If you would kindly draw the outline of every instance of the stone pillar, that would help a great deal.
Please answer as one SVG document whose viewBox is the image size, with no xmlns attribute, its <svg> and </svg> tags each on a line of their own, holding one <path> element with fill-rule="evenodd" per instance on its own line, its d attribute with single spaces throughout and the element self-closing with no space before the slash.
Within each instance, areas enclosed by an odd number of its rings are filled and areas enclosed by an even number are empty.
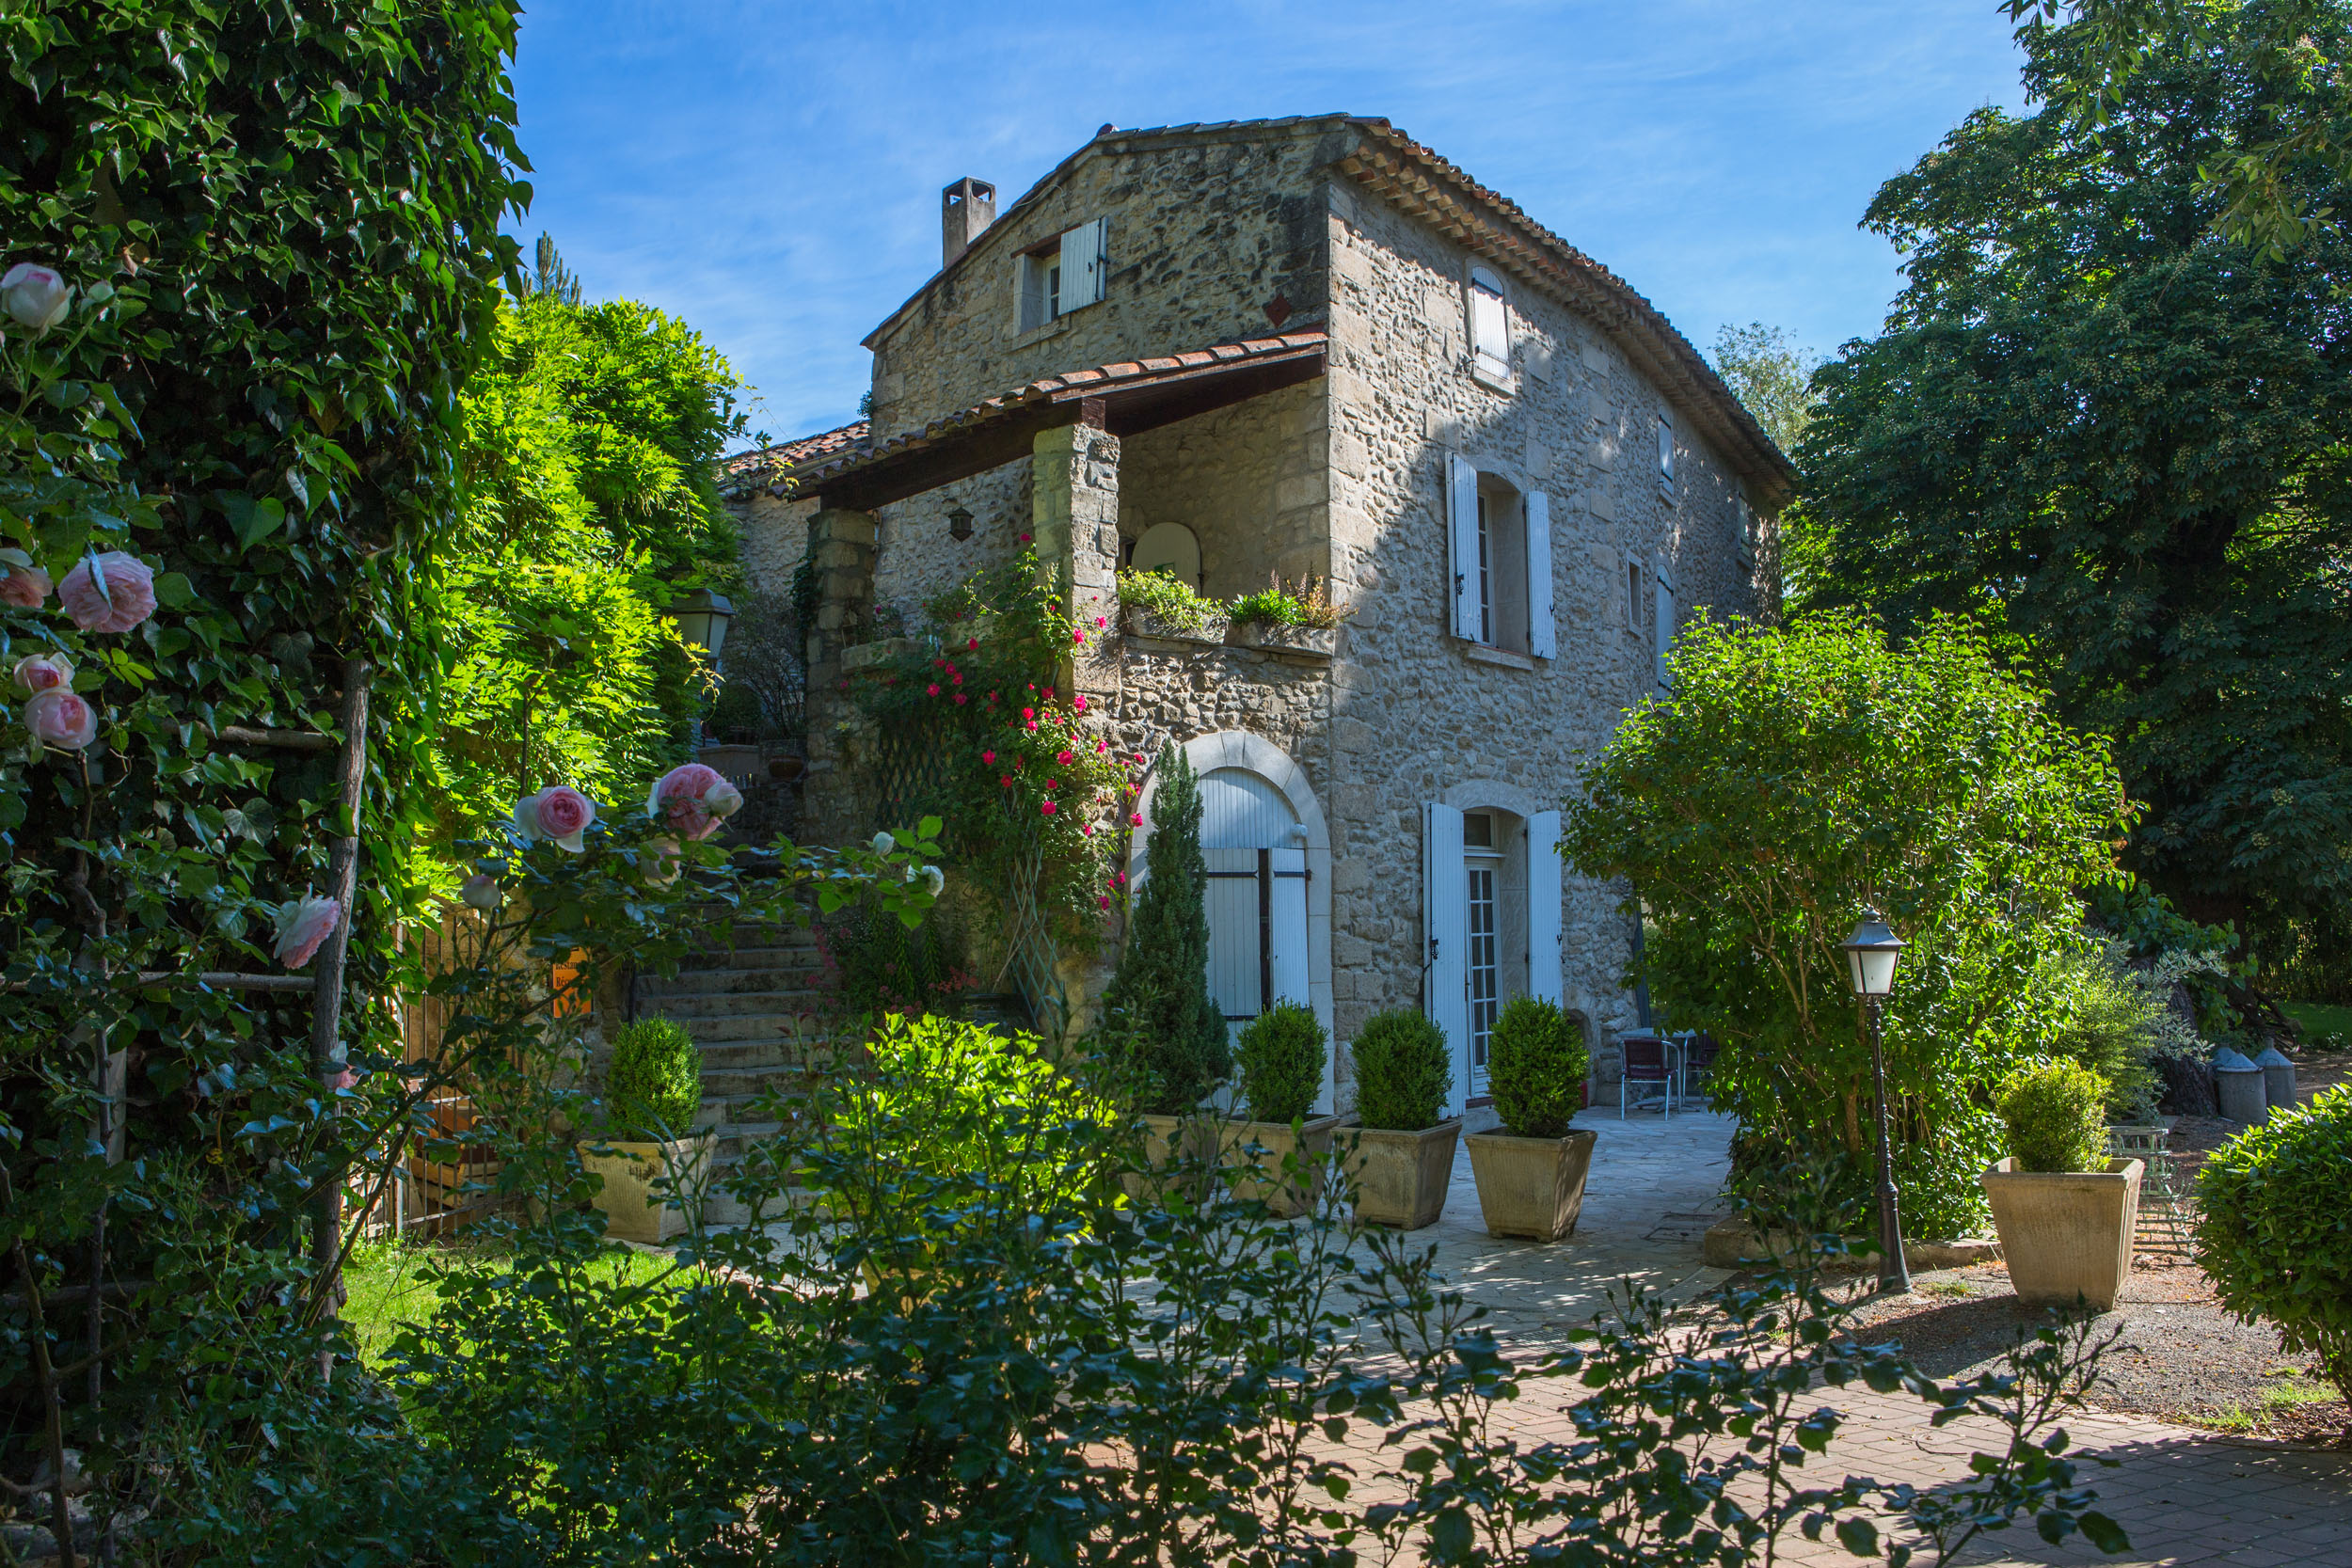
<svg viewBox="0 0 2352 1568">
<path fill-rule="evenodd" d="M 1033 532 L 1041 570 L 1055 586 L 1068 590 L 1071 613 L 1088 638 L 1084 644 L 1073 644 L 1064 671 L 1069 689 L 1095 698 L 1114 699 L 1118 689 L 1116 571 L 1120 562 L 1119 510 L 1120 441 L 1098 424 L 1083 421 L 1039 433 L 1033 446 Z"/>
<path fill-rule="evenodd" d="M 809 523 L 809 549 L 818 586 L 816 625 L 808 633 L 806 705 L 808 768 L 804 783 L 799 837 L 810 844 L 843 844 L 862 827 L 861 804 L 853 798 L 853 770 L 847 766 L 851 740 L 862 718 L 843 689 L 847 673 L 845 653 L 870 627 L 877 531 L 872 513 L 835 508 L 818 511 Z"/>
</svg>

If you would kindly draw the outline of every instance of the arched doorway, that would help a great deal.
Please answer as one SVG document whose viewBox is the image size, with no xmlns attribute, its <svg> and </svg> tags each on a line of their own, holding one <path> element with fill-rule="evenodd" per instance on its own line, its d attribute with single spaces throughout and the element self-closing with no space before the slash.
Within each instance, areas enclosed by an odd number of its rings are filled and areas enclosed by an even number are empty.
<svg viewBox="0 0 2352 1568">
<path fill-rule="evenodd" d="M 1557 850 L 1559 813 L 1534 809 L 1537 802 L 1527 791 L 1500 782 L 1475 781 L 1452 787 L 1424 808 L 1424 931 L 1429 941 L 1426 1011 L 1446 1036 L 1454 1063 L 1450 1108 L 1457 1114 L 1487 1102 L 1490 1036 L 1496 1017 L 1512 997 L 1522 994 L 1562 1001 L 1562 880 Z"/>
<path fill-rule="evenodd" d="M 1314 1010 L 1328 1037 L 1333 1022 L 1330 917 L 1330 843 L 1325 816 L 1303 772 L 1280 748 L 1254 734 L 1231 730 L 1195 738 L 1182 748 L 1201 781 L 1203 854 L 1210 879 L 1204 894 L 1212 941 L 1208 982 L 1232 1034 L 1278 1001 L 1300 1001 Z M 1130 849 L 1129 877 L 1138 884 L 1145 875 L 1158 779 L 1156 768 L 1138 804 L 1144 820 Z M 1316 1105 L 1326 1111 L 1334 1103 L 1337 1049 L 1333 1047 Z"/>
</svg>

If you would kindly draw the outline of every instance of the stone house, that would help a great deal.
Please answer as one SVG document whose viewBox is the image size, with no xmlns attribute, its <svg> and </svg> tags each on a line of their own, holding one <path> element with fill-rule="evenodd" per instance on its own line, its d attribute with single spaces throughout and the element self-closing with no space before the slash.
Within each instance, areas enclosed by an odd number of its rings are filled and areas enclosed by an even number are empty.
<svg viewBox="0 0 2352 1568">
<path fill-rule="evenodd" d="M 1455 1108 L 1480 1119 L 1487 1032 L 1502 1002 L 1519 991 L 1558 998 L 1587 1028 L 1602 1089 L 1614 1085 L 1617 1037 L 1639 1021 L 1620 979 L 1639 933 L 1619 888 L 1567 875 L 1555 850 L 1561 797 L 1624 712 L 1660 689 L 1663 652 L 1682 618 L 1774 613 L 1774 516 L 1788 464 L 1683 336 L 1624 281 L 1386 120 L 1328 116 L 1101 133 L 999 214 L 992 186 L 964 179 L 945 191 L 943 266 L 872 332 L 871 432 L 857 425 L 734 461 L 728 482 L 754 576 L 777 588 L 807 559 L 822 593 L 810 648 L 810 763 L 803 821 L 811 840 L 871 831 L 854 722 L 825 708 L 870 629 L 1017 548 L 1025 532 L 1082 599 L 1114 600 L 1121 564 L 1165 566 L 1221 598 L 1266 587 L 1270 575 L 1325 578 L 1353 614 L 1321 636 L 1185 638 L 1135 621 L 1080 656 L 1074 679 L 1123 751 L 1181 745 L 1205 777 L 1215 991 L 1237 1022 L 1284 996 L 1310 1002 L 1340 1042 L 1380 1008 L 1423 1006 L 1456 1051 Z M 1078 1009 L 1101 974 L 1065 972 L 1043 983 Z M 1337 1051 L 1326 1102 L 1348 1103 L 1346 1053 Z M 1149 834 L 1149 788 L 1131 862 L 1139 871 Z"/>
</svg>

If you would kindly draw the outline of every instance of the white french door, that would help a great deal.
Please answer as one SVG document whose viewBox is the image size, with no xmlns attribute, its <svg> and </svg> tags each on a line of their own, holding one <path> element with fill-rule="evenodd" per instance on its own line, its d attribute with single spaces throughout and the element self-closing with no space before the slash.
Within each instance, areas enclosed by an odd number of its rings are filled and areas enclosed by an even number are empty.
<svg viewBox="0 0 2352 1568">
<path fill-rule="evenodd" d="M 1470 1096 L 1474 1099 L 1487 1095 L 1489 1053 L 1492 1033 L 1501 1006 L 1501 968 L 1498 945 L 1499 917 L 1496 885 L 1499 863 L 1494 859 L 1470 859 L 1466 865 L 1467 895 L 1467 996 L 1470 1042 Z"/>
</svg>

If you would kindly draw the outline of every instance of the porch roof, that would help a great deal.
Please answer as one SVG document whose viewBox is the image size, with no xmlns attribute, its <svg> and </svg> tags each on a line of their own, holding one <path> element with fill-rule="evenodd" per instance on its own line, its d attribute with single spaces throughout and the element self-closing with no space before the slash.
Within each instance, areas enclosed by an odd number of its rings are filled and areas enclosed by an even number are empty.
<svg viewBox="0 0 2352 1568">
<path fill-rule="evenodd" d="M 793 474 L 797 493 L 818 495 L 821 506 L 870 510 L 1030 455 L 1039 431 L 1084 421 L 1125 437 L 1314 378 L 1324 373 L 1327 335 L 1320 329 L 1226 343 L 1171 355 L 1074 370 L 1030 382 L 912 430 L 829 458 Z"/>
</svg>

